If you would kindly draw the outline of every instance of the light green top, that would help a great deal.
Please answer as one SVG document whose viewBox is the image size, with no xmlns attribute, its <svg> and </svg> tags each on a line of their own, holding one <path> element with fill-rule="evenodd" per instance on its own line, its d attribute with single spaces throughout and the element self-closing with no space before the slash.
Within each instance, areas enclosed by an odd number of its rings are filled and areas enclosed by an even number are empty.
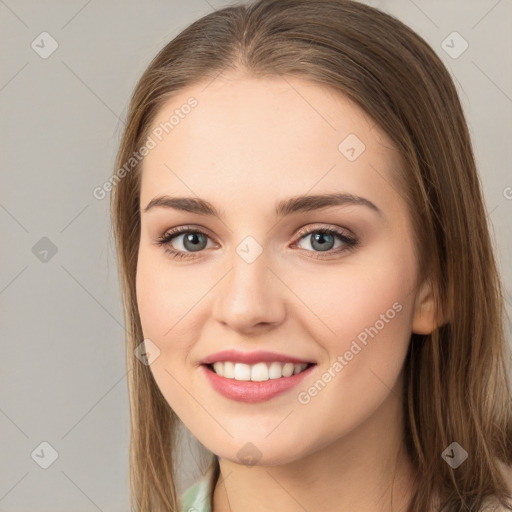
<svg viewBox="0 0 512 512">
<path fill-rule="evenodd" d="M 181 496 L 180 503 L 182 512 L 211 512 L 212 504 L 212 493 L 214 488 L 215 474 L 215 467 L 213 464 L 203 476 L 202 476 L 191 486 L 185 490 Z"/>
</svg>

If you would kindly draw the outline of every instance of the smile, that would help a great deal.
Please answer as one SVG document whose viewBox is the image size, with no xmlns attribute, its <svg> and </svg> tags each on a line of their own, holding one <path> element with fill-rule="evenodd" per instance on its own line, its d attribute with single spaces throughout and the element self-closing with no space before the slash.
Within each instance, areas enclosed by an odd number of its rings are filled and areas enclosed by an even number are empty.
<svg viewBox="0 0 512 512">
<path fill-rule="evenodd" d="M 211 364 L 202 364 L 199 368 L 203 373 L 211 386 L 215 391 L 225 398 L 239 402 L 254 403 L 266 401 L 293 389 L 314 370 L 316 363 L 288 363 L 272 362 L 268 363 L 262 362 L 251 365 L 237 362 L 224 361 Z"/>
</svg>

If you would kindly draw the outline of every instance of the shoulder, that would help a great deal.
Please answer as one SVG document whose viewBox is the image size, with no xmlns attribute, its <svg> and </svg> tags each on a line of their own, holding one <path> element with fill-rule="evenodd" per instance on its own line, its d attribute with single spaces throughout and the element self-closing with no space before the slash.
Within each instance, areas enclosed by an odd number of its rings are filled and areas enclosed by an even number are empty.
<svg viewBox="0 0 512 512">
<path fill-rule="evenodd" d="M 214 474 L 213 467 L 210 467 L 195 483 L 183 492 L 180 498 L 180 512 L 211 512 L 211 497 L 214 485 Z"/>
</svg>

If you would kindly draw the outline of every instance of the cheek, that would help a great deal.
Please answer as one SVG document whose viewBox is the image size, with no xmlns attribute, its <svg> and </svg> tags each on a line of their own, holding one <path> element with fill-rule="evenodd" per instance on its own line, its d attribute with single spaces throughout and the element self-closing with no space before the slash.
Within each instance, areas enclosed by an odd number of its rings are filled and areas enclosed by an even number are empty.
<svg viewBox="0 0 512 512">
<path fill-rule="evenodd" d="M 169 296 L 164 292 L 167 287 L 166 277 L 154 263 L 148 257 L 143 249 L 140 249 L 137 266 L 136 285 L 136 292 L 138 309 L 144 337 L 156 340 L 160 338 L 170 326 L 167 316 L 170 309 Z"/>
<path fill-rule="evenodd" d="M 172 338 L 176 331 L 180 330 L 182 319 L 186 324 L 187 314 L 191 314 L 201 295 L 195 287 L 190 272 L 179 270 L 173 270 L 166 257 L 161 255 L 156 256 L 151 249 L 141 248 L 139 252 L 136 280 L 136 287 L 137 303 L 143 331 L 145 337 L 152 338 L 161 342 Z"/>
<path fill-rule="evenodd" d="M 195 311 L 194 307 L 198 302 L 202 294 L 193 292 L 194 286 L 190 278 L 184 279 L 183 272 L 171 272 L 164 257 L 155 258 L 147 251 L 141 249 L 137 266 L 136 285 L 137 304 L 144 338 L 149 339 L 159 348 L 160 354 L 148 367 L 167 402 L 189 428 L 193 427 L 194 419 L 201 412 L 196 401 L 190 399 L 190 395 L 183 390 L 189 388 L 187 370 L 187 356 L 197 335 L 190 323 Z"/>
<path fill-rule="evenodd" d="M 326 267 L 316 272 L 314 276 L 295 281 L 294 292 L 304 300 L 311 312 L 298 317 L 303 330 L 308 331 L 311 338 L 321 345 L 328 358 L 323 364 L 321 381 L 310 393 L 305 388 L 302 403 L 314 402 L 319 409 L 329 410 L 329 403 L 346 403 L 345 414 L 351 408 L 352 417 L 359 417 L 372 410 L 389 392 L 400 374 L 410 341 L 414 301 L 413 287 L 416 269 L 413 253 L 407 247 L 395 245 L 390 243 L 358 259 L 348 260 L 337 267 Z M 331 416 L 338 421 L 346 421 L 333 411 Z M 360 400 L 352 400 L 355 395 L 361 396 Z"/>
<path fill-rule="evenodd" d="M 317 268 L 314 273 L 305 273 L 300 280 L 288 275 L 288 282 L 293 282 L 296 295 L 301 298 L 311 312 L 302 316 L 303 325 L 314 326 L 315 332 L 314 338 L 327 344 L 330 352 L 334 349 L 344 349 L 345 345 L 362 333 L 360 338 L 364 338 L 365 329 L 377 324 L 380 334 L 392 337 L 400 332 L 407 333 L 410 327 L 412 306 L 415 297 L 413 291 L 416 270 L 413 256 L 405 248 L 400 252 L 390 244 L 358 258 L 348 259 L 337 266 L 326 266 Z"/>
<path fill-rule="evenodd" d="M 309 326 L 312 338 L 322 345 L 328 356 L 318 380 L 300 390 L 299 402 L 305 405 L 304 410 L 323 411 L 318 415 L 312 415 L 311 422 L 320 430 L 323 422 L 345 431 L 364 419 L 384 401 L 399 378 L 410 340 L 414 301 L 413 286 L 416 268 L 412 253 L 402 246 L 399 252 L 391 244 L 361 260 L 340 267 L 336 271 L 325 269 L 325 280 L 317 272 L 314 288 L 312 279 L 307 279 L 296 293 L 307 297 L 307 304 L 323 322 L 318 322 L 311 314 L 302 327 Z"/>
</svg>

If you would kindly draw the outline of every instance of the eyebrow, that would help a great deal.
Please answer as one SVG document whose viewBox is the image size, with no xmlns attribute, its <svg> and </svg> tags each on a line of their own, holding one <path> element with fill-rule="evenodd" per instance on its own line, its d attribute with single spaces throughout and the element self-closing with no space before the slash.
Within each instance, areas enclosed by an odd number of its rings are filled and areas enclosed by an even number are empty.
<svg viewBox="0 0 512 512">
<path fill-rule="evenodd" d="M 368 207 L 380 215 L 383 215 L 381 210 L 372 202 L 365 198 L 356 195 L 343 193 L 330 193 L 332 194 L 308 195 L 303 195 L 291 197 L 280 201 L 276 204 L 275 213 L 276 217 L 282 217 L 296 213 L 307 212 L 334 206 L 355 205 Z M 203 215 L 209 215 L 221 219 L 222 215 L 210 202 L 196 197 L 173 197 L 164 195 L 153 198 L 143 210 L 143 214 L 154 208 L 159 207 L 168 208 Z"/>
</svg>

